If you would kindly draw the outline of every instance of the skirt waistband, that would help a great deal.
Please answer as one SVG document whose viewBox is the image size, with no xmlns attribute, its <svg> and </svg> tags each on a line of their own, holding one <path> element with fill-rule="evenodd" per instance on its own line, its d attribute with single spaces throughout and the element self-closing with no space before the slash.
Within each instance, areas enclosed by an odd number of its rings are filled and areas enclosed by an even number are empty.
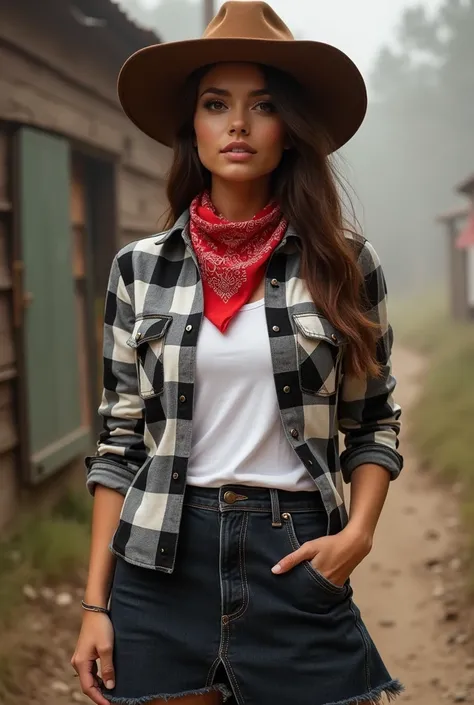
<svg viewBox="0 0 474 705">
<path fill-rule="evenodd" d="M 301 491 L 293 492 L 281 490 L 240 485 L 226 485 L 219 488 L 206 488 L 187 485 L 184 500 L 184 505 L 191 505 L 218 511 L 251 511 L 268 512 L 279 516 L 281 512 L 326 511 L 319 491 Z"/>
</svg>

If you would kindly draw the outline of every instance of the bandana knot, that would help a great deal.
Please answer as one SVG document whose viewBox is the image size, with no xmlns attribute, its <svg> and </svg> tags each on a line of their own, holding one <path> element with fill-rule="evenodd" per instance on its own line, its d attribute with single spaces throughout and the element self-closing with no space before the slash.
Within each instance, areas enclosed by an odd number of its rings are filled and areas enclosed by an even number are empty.
<svg viewBox="0 0 474 705">
<path fill-rule="evenodd" d="M 223 332 L 243 305 L 247 303 L 263 277 L 266 263 L 284 235 L 288 225 L 278 205 L 272 202 L 250 220 L 241 222 L 228 221 L 218 214 L 211 201 L 209 194 L 205 192 L 193 200 L 190 207 L 190 236 L 199 265 L 204 288 L 204 315 Z"/>
</svg>

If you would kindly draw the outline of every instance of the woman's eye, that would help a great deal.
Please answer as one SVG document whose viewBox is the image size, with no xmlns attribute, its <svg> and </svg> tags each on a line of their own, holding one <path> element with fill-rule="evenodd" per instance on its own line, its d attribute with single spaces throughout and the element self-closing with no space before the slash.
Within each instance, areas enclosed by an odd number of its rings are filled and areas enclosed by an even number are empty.
<svg viewBox="0 0 474 705">
<path fill-rule="evenodd" d="M 225 105 L 221 102 L 223 101 L 215 100 L 211 100 L 207 102 L 206 102 L 204 107 L 209 110 L 214 111 L 220 111 L 225 108 Z"/>
<path fill-rule="evenodd" d="M 276 107 L 272 102 L 268 101 L 264 101 L 259 103 L 258 103 L 256 107 L 257 109 L 263 112 L 270 113 L 275 113 L 276 111 Z"/>
</svg>

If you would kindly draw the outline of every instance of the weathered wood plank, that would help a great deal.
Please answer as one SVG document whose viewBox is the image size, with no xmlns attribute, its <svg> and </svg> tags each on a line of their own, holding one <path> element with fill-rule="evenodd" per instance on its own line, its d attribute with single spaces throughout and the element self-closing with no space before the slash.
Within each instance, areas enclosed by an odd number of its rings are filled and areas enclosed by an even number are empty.
<svg viewBox="0 0 474 705">
<path fill-rule="evenodd" d="M 0 77 L 0 119 L 15 121 L 60 133 L 70 138 L 89 145 L 120 158 L 124 165 L 152 178 L 164 179 L 169 166 L 171 153 L 169 149 L 159 145 L 144 135 L 126 118 L 117 102 L 113 104 L 73 85 L 52 71 L 36 65 L 29 58 L 0 45 L 0 65 L 2 69 Z"/>
<path fill-rule="evenodd" d="M 9 267 L 7 239 L 8 227 L 0 216 L 0 292 L 10 290 L 12 285 L 11 274 Z"/>
<path fill-rule="evenodd" d="M 165 187 L 163 181 L 153 181 L 133 171 L 122 169 L 118 175 L 118 181 L 119 227 L 125 230 L 136 230 L 149 235 L 159 232 L 167 206 L 166 204 Z"/>
<path fill-rule="evenodd" d="M 85 85 L 112 100 L 115 100 L 114 79 L 120 66 L 120 58 L 110 45 L 109 30 L 92 31 L 76 22 L 69 11 L 69 5 L 49 2 L 38 3 L 37 0 L 18 0 L 13 3 L 0 5 L 0 39 L 27 52 L 35 59 L 35 63 L 56 66 L 71 81 Z"/>
<path fill-rule="evenodd" d="M 0 203 L 9 204 L 10 192 L 9 176 L 8 165 L 8 157 L 9 143 L 7 135 L 0 131 Z"/>
<path fill-rule="evenodd" d="M 16 454 L 13 452 L 8 452 L 0 455 L 0 485 L 1 489 L 0 496 L 0 529 L 6 526 L 12 521 L 17 511 L 18 492 L 16 479 L 17 475 Z"/>
<path fill-rule="evenodd" d="M 15 415 L 14 410 L 14 400 L 12 382 L 2 382 L 0 385 L 0 455 L 16 447 L 18 440 L 14 422 Z"/>
<path fill-rule="evenodd" d="M 15 359 L 15 355 L 12 334 L 11 307 L 10 302 L 10 296 L 4 292 L 0 292 L 0 372 L 6 368 L 13 366 Z"/>
</svg>

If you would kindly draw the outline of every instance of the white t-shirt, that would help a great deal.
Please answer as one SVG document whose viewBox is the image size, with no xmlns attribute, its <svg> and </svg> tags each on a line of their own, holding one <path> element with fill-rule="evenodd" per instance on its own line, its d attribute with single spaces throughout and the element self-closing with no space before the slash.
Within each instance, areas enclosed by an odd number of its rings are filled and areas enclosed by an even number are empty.
<svg viewBox="0 0 474 705">
<path fill-rule="evenodd" d="M 242 484 L 288 490 L 316 490 L 316 485 L 285 436 L 278 407 L 265 314 L 264 300 L 244 305 L 223 334 L 207 318 L 203 319 L 197 347 L 195 404 L 193 415 L 193 444 L 187 472 L 187 482 L 191 485 L 206 487 L 217 487 L 227 484 Z"/>
</svg>

